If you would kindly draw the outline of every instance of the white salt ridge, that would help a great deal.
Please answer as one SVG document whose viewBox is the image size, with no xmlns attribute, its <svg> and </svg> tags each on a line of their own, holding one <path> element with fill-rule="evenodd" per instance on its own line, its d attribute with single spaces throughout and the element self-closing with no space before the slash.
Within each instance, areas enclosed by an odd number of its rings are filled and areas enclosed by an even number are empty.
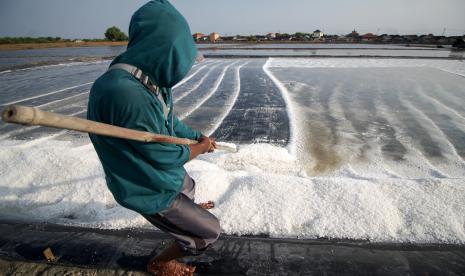
<svg viewBox="0 0 465 276">
<path fill-rule="evenodd" d="M 229 68 L 230 67 L 235 65 L 239 61 L 236 61 L 224 67 L 219 77 L 215 82 L 209 93 L 203 97 L 204 98 L 200 101 L 193 107 L 188 111 L 182 115 L 178 116 L 180 120 L 183 120 L 199 108 L 207 101 L 213 96 L 220 86 L 226 74 L 226 72 Z"/>
<path fill-rule="evenodd" d="M 10 105 L 20 103 L 26 101 L 35 99 L 43 97 L 48 96 L 59 93 L 78 88 L 85 86 L 89 86 L 94 83 L 92 82 L 89 82 L 85 83 L 69 87 L 68 87 L 54 91 L 32 96 L 33 97 L 24 98 L 13 101 L 6 103 L 1 104 L 3 105 Z"/>
<path fill-rule="evenodd" d="M 241 64 L 235 68 L 235 84 L 234 88 L 231 88 L 231 94 L 233 95 L 231 99 L 226 103 L 223 104 L 225 108 L 220 116 L 218 116 L 217 122 L 207 130 L 205 132 L 207 136 L 211 136 L 221 125 L 225 119 L 226 117 L 231 111 L 239 96 L 241 88 L 241 83 L 240 72 L 242 68 L 242 67 L 246 66 L 249 62 L 246 62 Z M 232 148 L 236 146 L 235 145 L 226 143 L 223 142 L 224 146 Z"/>
<path fill-rule="evenodd" d="M 297 145 L 296 139 L 301 139 L 302 135 L 298 130 L 296 120 L 297 120 L 296 116 L 294 112 L 295 109 L 289 95 L 289 93 L 283 84 L 271 73 L 269 69 L 272 60 L 270 57 L 263 66 L 263 70 L 267 75 L 273 82 L 280 91 L 286 105 L 286 109 L 288 116 L 290 126 L 289 127 L 289 136 L 290 136 L 287 149 L 288 148 L 290 153 L 295 156 L 297 151 L 298 143 Z"/>
<path fill-rule="evenodd" d="M 314 238 L 319 237 L 363 239 L 379 242 L 452 243 L 465 244 L 465 211 L 463 178 L 427 178 L 411 179 L 405 176 L 393 177 L 380 171 L 376 176 L 355 172 L 349 167 L 344 167 L 330 176 L 322 177 L 306 177 L 298 162 L 286 149 L 266 144 L 240 146 L 238 153 L 220 152 L 204 155 L 200 159 L 188 163 L 186 167 L 197 183 L 197 201 L 215 200 L 218 206 L 212 212 L 219 217 L 224 231 L 229 234 L 269 234 L 274 237 Z M 103 172 L 98 159 L 91 145 L 76 146 L 69 142 L 50 140 L 43 140 L 39 142 L 22 142 L 0 141 L 0 216 L 31 220 L 36 219 L 71 225 L 105 228 L 153 227 L 140 216 L 117 205 L 106 186 Z"/>
</svg>

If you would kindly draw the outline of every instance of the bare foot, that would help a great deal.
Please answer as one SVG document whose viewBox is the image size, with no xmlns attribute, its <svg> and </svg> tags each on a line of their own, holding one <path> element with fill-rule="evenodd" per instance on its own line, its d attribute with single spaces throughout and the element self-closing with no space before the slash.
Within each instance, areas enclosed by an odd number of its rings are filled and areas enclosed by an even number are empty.
<svg viewBox="0 0 465 276">
<path fill-rule="evenodd" d="M 198 204 L 201 208 L 205 209 L 209 210 L 207 209 L 212 209 L 216 206 L 215 205 L 213 201 L 209 201 L 205 203 L 202 203 Z"/>
<path fill-rule="evenodd" d="M 195 267 L 180 263 L 175 260 L 169 261 L 150 261 L 147 267 L 148 272 L 154 275 L 161 276 L 193 276 L 195 271 Z"/>
</svg>

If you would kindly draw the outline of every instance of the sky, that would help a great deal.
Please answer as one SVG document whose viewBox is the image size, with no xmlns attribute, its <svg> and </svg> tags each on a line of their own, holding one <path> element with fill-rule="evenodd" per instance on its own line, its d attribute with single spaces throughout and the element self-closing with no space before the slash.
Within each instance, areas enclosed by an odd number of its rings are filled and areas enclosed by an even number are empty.
<svg viewBox="0 0 465 276">
<path fill-rule="evenodd" d="M 346 34 L 355 29 L 360 33 L 419 34 L 430 33 L 441 35 L 445 31 L 445 35 L 465 35 L 465 0 L 459 0 L 278 0 L 172 0 L 171 3 L 179 9 L 189 22 L 192 32 L 201 32 L 206 34 L 216 31 L 222 35 L 249 34 L 312 32 L 317 29 L 330 34 Z M 68 38 L 103 38 L 106 28 L 115 25 L 127 33 L 130 17 L 135 10 L 148 1 L 145 0 L 0 0 L 0 36 L 48 36 Z"/>
</svg>

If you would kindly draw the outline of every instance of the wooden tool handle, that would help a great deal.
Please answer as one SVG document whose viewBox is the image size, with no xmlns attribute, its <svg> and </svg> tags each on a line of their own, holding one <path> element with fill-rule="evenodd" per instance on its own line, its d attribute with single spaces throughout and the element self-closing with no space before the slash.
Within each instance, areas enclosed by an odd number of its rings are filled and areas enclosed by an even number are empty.
<svg viewBox="0 0 465 276">
<path fill-rule="evenodd" d="M 72 130 L 106 136 L 126 139 L 144 142 L 151 142 L 166 143 L 182 145 L 198 144 L 198 141 L 182 138 L 129 129 L 115 126 L 70 116 L 63 115 L 50 112 L 43 111 L 37 108 L 18 105 L 10 105 L 2 112 L 2 118 L 4 122 L 28 125 L 35 125 L 44 126 L 62 129 Z M 217 149 L 233 152 L 237 151 L 236 145 L 232 144 L 217 142 Z"/>
<path fill-rule="evenodd" d="M 134 130 L 88 120 L 44 111 L 37 108 L 17 105 L 13 105 L 7 107 L 2 114 L 3 121 L 10 123 L 14 123 L 26 125 L 35 125 L 51 127 L 55 128 L 72 130 L 100 135 L 126 139 L 144 142 L 152 142 L 167 143 L 183 145 L 197 144 L 197 141 L 188 139 L 169 136 Z"/>
</svg>

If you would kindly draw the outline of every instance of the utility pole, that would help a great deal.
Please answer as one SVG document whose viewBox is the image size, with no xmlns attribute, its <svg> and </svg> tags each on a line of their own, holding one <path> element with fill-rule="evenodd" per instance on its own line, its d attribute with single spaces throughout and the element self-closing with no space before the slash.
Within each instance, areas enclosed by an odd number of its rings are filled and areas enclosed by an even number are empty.
<svg viewBox="0 0 465 276">
<path fill-rule="evenodd" d="M 444 27 L 443 29 L 442 36 L 444 36 L 446 32 L 446 28 Z"/>
</svg>

